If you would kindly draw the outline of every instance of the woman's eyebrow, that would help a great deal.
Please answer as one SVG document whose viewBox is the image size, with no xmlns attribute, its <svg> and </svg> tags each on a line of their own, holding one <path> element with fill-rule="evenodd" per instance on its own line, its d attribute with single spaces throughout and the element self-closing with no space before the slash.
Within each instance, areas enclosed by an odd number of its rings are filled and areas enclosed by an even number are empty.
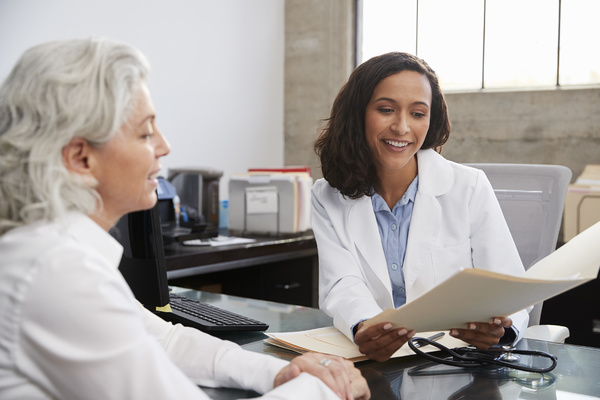
<svg viewBox="0 0 600 400">
<path fill-rule="evenodd" d="M 382 97 L 377 99 L 373 102 L 385 101 L 394 102 L 392 103 L 397 103 L 394 99 L 385 97 Z M 411 104 L 413 105 L 422 105 L 427 107 L 430 108 L 430 104 L 425 101 L 416 101 Z"/>
<path fill-rule="evenodd" d="M 426 108 L 430 108 L 430 104 L 424 101 L 417 101 L 412 104 L 414 105 L 422 105 L 428 107 Z"/>
<path fill-rule="evenodd" d="M 150 114 L 139 123 L 138 126 L 142 126 L 144 124 L 149 120 L 151 121 L 155 119 L 155 114 Z"/>
<path fill-rule="evenodd" d="M 391 102 L 396 103 L 396 101 L 394 99 L 385 97 L 381 97 L 377 99 L 376 98 L 375 102 L 383 101 L 387 101 Z"/>
</svg>

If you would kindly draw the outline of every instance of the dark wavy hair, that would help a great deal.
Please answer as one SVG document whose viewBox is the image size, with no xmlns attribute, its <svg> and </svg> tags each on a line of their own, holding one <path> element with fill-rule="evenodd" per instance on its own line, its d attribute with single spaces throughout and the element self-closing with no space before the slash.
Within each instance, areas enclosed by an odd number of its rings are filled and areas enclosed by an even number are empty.
<svg viewBox="0 0 600 400">
<path fill-rule="evenodd" d="M 375 88 L 384 78 L 405 70 L 421 73 L 428 78 L 432 91 L 432 100 L 430 124 L 422 149 L 432 148 L 440 153 L 450 134 L 451 129 L 446 102 L 435 73 L 424 60 L 407 53 L 393 52 L 372 58 L 356 68 L 350 76 L 348 82 L 342 87 L 333 104 L 330 115 L 325 126 L 314 144 L 314 150 L 320 158 L 323 176 L 331 186 L 340 191 L 344 196 L 354 199 L 360 198 L 364 195 L 370 196 L 377 176 L 372 157 L 365 138 L 365 111 Z"/>
</svg>

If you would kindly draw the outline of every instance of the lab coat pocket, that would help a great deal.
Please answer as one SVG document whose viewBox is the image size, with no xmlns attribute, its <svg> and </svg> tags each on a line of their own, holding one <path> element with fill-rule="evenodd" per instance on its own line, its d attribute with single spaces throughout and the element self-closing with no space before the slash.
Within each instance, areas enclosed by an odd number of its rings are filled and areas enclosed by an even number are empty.
<svg viewBox="0 0 600 400">
<path fill-rule="evenodd" d="M 432 255 L 433 269 L 435 272 L 435 279 L 437 285 L 447 279 L 462 269 L 471 268 L 473 267 L 471 252 L 470 239 L 466 242 L 457 246 L 446 247 L 434 249 Z"/>
</svg>

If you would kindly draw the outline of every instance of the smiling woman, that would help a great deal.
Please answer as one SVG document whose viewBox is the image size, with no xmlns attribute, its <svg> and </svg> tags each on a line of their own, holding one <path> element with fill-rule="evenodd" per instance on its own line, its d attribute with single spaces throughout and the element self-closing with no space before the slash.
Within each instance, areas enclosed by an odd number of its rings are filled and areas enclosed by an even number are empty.
<svg viewBox="0 0 600 400">
<path fill-rule="evenodd" d="M 371 153 L 378 179 L 374 184 L 374 188 L 384 199 L 388 205 L 392 209 L 398 198 L 402 197 L 417 174 L 417 164 L 415 154 L 423 146 L 429 127 L 432 93 L 431 86 L 426 76 L 414 71 L 402 71 L 384 78 L 375 88 L 371 99 L 367 105 L 365 115 L 365 135 L 368 147 Z M 393 188 L 394 192 L 386 193 L 386 189 Z"/>
<path fill-rule="evenodd" d="M 448 161 L 439 154 L 450 135 L 450 125 L 446 104 L 435 72 L 422 60 L 409 54 L 394 52 L 375 57 L 360 65 L 352 74 L 335 99 L 327 124 L 315 143 L 315 150 L 320 157 L 324 178 L 317 181 L 312 190 L 312 225 L 319 251 L 319 304 L 333 319 L 336 327 L 359 345 L 359 350 L 373 360 L 385 361 L 415 333 L 410 326 L 394 329 L 385 322 L 365 328 L 362 322 L 391 307 L 399 307 L 424 293 L 464 267 L 481 268 L 518 275 L 525 271 L 489 181 L 481 171 Z M 484 349 L 500 343 L 512 344 L 527 327 L 528 315 L 525 310 L 509 316 L 500 316 L 492 321 L 473 321 L 467 329 L 452 329 L 450 334 Z"/>
<path fill-rule="evenodd" d="M 383 114 L 390 114 L 397 118 L 399 112 L 391 107 L 391 102 L 398 108 L 401 100 L 404 104 L 400 115 L 405 114 L 409 103 L 421 104 L 421 108 L 413 110 L 411 126 L 420 120 L 418 132 L 421 137 L 419 146 L 413 146 L 413 153 L 420 149 L 435 149 L 440 151 L 448 139 L 451 130 L 446 103 L 435 72 L 424 62 L 418 58 L 407 53 L 389 53 L 383 56 L 375 57 L 358 67 L 336 97 L 326 127 L 316 141 L 314 147 L 320 158 L 324 177 L 344 195 L 354 199 L 371 193 L 373 184 L 378 178 L 378 171 L 374 162 L 372 150 L 366 143 L 370 136 L 376 121 L 386 124 Z M 376 109 L 376 103 L 388 100 L 389 108 Z M 427 118 L 417 118 L 421 114 L 425 114 Z M 428 125 L 423 133 L 424 124 Z M 411 89 L 411 94 L 405 91 Z"/>
</svg>

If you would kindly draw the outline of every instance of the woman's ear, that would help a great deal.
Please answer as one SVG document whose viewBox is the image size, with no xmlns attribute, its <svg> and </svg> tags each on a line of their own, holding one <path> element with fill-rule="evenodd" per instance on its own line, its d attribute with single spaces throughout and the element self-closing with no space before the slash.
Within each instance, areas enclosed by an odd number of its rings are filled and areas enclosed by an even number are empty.
<svg viewBox="0 0 600 400">
<path fill-rule="evenodd" d="M 82 138 L 73 138 L 68 144 L 63 147 L 62 154 L 63 163 L 69 172 L 79 175 L 83 177 L 91 174 L 89 162 L 90 150 L 91 148 L 88 142 Z"/>
</svg>

